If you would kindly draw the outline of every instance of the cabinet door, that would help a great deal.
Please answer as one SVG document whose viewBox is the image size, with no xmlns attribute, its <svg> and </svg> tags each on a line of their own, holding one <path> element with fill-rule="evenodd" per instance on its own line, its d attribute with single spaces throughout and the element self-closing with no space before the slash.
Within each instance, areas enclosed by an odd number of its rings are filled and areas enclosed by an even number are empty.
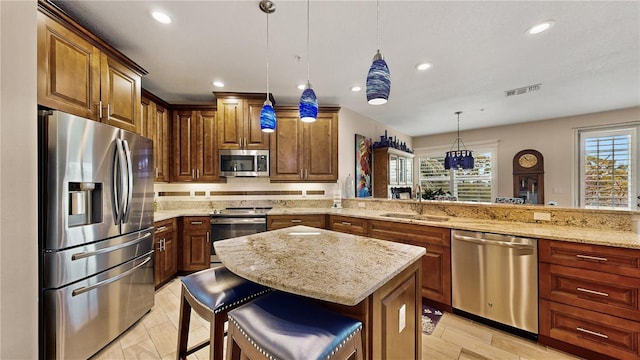
<svg viewBox="0 0 640 360">
<path fill-rule="evenodd" d="M 181 262 L 180 270 L 189 271 L 196 271 L 208 268 L 210 267 L 210 257 L 211 251 L 210 244 L 209 217 L 183 217 L 183 223 L 182 252 L 183 254 Z"/>
<path fill-rule="evenodd" d="M 305 176 L 304 181 L 336 181 L 338 177 L 338 157 L 337 153 L 338 127 L 337 114 L 333 113 L 319 113 L 317 120 L 312 123 L 303 123 L 304 129 L 304 152 Z"/>
<path fill-rule="evenodd" d="M 155 127 L 154 123 L 155 119 L 154 115 L 155 109 L 155 103 L 148 99 L 143 97 L 141 100 L 141 118 L 140 135 L 141 135 L 150 139 L 153 141 L 153 131 Z M 154 155 L 155 153 L 155 142 L 154 144 Z"/>
<path fill-rule="evenodd" d="M 87 41 L 38 10 L 37 49 L 37 98 L 38 104 L 90 119 L 98 120 L 98 106 L 100 99 L 100 58 L 101 52 Z"/>
<path fill-rule="evenodd" d="M 245 143 L 245 148 L 250 149 L 256 149 L 269 150 L 269 142 L 270 138 L 269 133 L 262 132 L 260 126 L 260 114 L 264 103 L 264 99 L 247 99 L 245 103 L 245 107 L 244 111 L 245 117 L 244 129 Z"/>
<path fill-rule="evenodd" d="M 389 179 L 388 181 L 389 185 L 398 185 L 399 181 L 398 179 L 399 159 L 397 155 L 390 154 L 388 157 L 389 157 L 389 166 L 388 171 Z"/>
<path fill-rule="evenodd" d="M 179 111 L 174 111 L 173 122 L 172 144 L 173 150 L 173 165 L 171 171 L 171 181 L 175 181 L 182 182 L 195 180 L 195 168 L 193 167 L 194 159 L 196 155 L 194 151 L 196 147 L 195 143 L 196 139 L 195 134 L 196 123 L 192 111 L 181 110 Z"/>
<path fill-rule="evenodd" d="M 302 137 L 302 122 L 299 120 L 298 113 L 294 111 L 280 111 L 276 113 L 277 120 L 276 131 L 271 134 L 270 145 L 270 179 L 273 181 L 299 181 L 303 179 L 303 169 L 302 158 L 303 154 Z"/>
<path fill-rule="evenodd" d="M 197 156 L 195 165 L 196 171 L 196 181 L 219 181 L 218 170 L 218 153 L 216 145 L 216 111 L 197 111 L 197 125 L 196 152 Z"/>
<path fill-rule="evenodd" d="M 154 107 L 155 113 L 152 117 L 154 119 L 153 124 L 154 125 L 152 138 L 153 142 L 154 150 L 155 181 L 164 182 L 169 181 L 169 115 L 169 111 L 161 106 L 157 105 Z"/>
<path fill-rule="evenodd" d="M 217 100 L 218 130 L 218 147 L 221 149 L 241 149 L 243 145 L 244 100 L 236 98 L 222 98 Z"/>
<path fill-rule="evenodd" d="M 177 272 L 177 242 L 175 238 L 175 234 L 176 233 L 172 232 L 165 237 L 163 253 L 163 263 L 161 269 L 163 280 L 167 280 L 173 277 Z"/>
<path fill-rule="evenodd" d="M 117 61 L 103 53 L 101 56 L 101 73 L 100 90 L 102 105 L 102 116 L 101 121 L 114 126 L 136 133 L 141 133 L 140 122 L 141 76 L 136 73 Z"/>
</svg>

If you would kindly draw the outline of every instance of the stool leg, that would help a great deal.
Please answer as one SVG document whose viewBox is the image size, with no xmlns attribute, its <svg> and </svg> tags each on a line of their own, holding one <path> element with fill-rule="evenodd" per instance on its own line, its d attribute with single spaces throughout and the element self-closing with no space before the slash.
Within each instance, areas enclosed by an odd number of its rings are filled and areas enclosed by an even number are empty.
<svg viewBox="0 0 640 360">
<path fill-rule="evenodd" d="M 178 351 L 176 355 L 176 360 L 186 360 L 187 352 L 188 336 L 190 323 L 191 307 L 189 303 L 185 297 L 185 291 L 183 287 L 181 297 L 180 313 L 178 333 Z"/>
<path fill-rule="evenodd" d="M 212 319 L 210 323 L 210 337 L 211 341 L 210 354 L 210 360 L 224 360 L 224 324 L 226 320 L 226 312 L 223 313 L 213 314 Z"/>
</svg>

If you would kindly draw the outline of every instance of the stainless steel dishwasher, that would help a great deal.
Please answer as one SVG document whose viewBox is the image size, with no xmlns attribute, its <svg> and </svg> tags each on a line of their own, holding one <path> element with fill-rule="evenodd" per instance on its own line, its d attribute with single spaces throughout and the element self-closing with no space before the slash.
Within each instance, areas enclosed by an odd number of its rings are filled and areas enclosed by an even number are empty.
<svg viewBox="0 0 640 360">
<path fill-rule="evenodd" d="M 537 338 L 538 326 L 538 273 L 537 240 L 506 235 L 456 230 L 451 231 L 452 305 L 455 313 L 474 318 L 487 319 L 494 323 L 507 325 L 506 329 L 526 337 Z"/>
</svg>

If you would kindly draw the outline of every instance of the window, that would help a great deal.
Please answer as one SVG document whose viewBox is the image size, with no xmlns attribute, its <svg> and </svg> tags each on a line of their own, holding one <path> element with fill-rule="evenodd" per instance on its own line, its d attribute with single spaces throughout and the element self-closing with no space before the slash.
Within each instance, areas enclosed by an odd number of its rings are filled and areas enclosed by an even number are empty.
<svg viewBox="0 0 640 360">
<path fill-rule="evenodd" d="M 497 172 L 495 168 L 497 149 L 497 142 L 493 146 L 475 147 L 469 147 L 474 153 L 475 163 L 474 169 L 464 170 L 444 170 L 444 160 L 446 149 L 422 149 L 417 156 L 418 179 L 423 191 L 432 192 L 440 189 L 444 192 L 456 197 L 461 201 L 492 202 L 497 186 L 496 176 Z"/>
<path fill-rule="evenodd" d="M 579 158 L 579 205 L 590 208 L 636 209 L 637 185 L 635 184 L 638 178 L 636 141 L 638 125 L 628 127 L 611 129 L 588 129 L 578 130 Z"/>
</svg>

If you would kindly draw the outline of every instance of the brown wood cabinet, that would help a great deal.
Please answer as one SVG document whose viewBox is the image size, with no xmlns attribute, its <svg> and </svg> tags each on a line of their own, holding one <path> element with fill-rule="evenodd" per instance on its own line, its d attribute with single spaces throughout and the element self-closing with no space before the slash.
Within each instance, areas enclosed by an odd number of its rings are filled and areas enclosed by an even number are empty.
<svg viewBox="0 0 640 360">
<path fill-rule="evenodd" d="M 377 198 L 391 198 L 390 186 L 407 187 L 411 187 L 413 183 L 412 175 L 413 165 L 413 159 L 414 155 L 394 148 L 387 147 L 374 149 L 373 154 L 373 196 Z"/>
<path fill-rule="evenodd" d="M 328 228 L 331 230 L 346 233 L 358 235 L 366 236 L 368 232 L 368 220 L 349 216 L 333 215 L 329 215 L 329 219 Z"/>
<path fill-rule="evenodd" d="M 539 250 L 540 296 L 540 317 L 539 342 L 589 358 L 598 359 L 605 357 L 620 359 L 639 359 L 640 352 L 640 250 L 556 241 L 541 239 L 538 243 Z"/>
<path fill-rule="evenodd" d="M 270 145 L 270 178 L 272 182 L 335 182 L 338 177 L 338 108 L 321 108 L 316 121 L 312 123 L 305 123 L 300 120 L 297 108 L 287 107 L 276 108 L 277 123 L 275 132 L 271 134 Z"/>
<path fill-rule="evenodd" d="M 155 222 L 154 225 L 154 248 L 155 252 L 154 259 L 154 283 L 156 289 L 173 278 L 177 272 L 177 265 L 178 261 L 177 254 L 177 233 L 176 218 Z"/>
<path fill-rule="evenodd" d="M 368 220 L 368 237 L 399 242 L 424 247 L 427 252 L 423 257 L 422 266 L 422 296 L 441 305 L 446 310 L 451 310 L 451 268 L 450 229 L 416 224 L 410 224 L 376 220 Z"/>
<path fill-rule="evenodd" d="M 202 270 L 210 267 L 211 257 L 210 228 L 210 218 L 207 216 L 188 216 L 182 218 L 182 252 L 179 271 L 192 272 Z"/>
<path fill-rule="evenodd" d="M 294 226 L 301 225 L 325 229 L 326 225 L 326 214 L 303 214 L 301 215 L 267 215 L 267 230 L 274 230 Z"/>
<path fill-rule="evenodd" d="M 218 182 L 222 180 L 218 175 L 218 153 L 216 143 L 216 108 L 204 106 L 190 106 L 188 107 L 174 107 L 172 125 L 172 149 L 173 163 L 171 169 L 171 181 L 180 182 Z"/>
<path fill-rule="evenodd" d="M 169 150 L 170 146 L 169 127 L 169 121 L 170 117 L 168 107 L 166 103 L 152 94 L 144 90 L 142 92 L 143 96 L 141 102 L 141 114 L 142 120 L 141 125 L 141 134 L 153 141 L 154 163 L 154 181 L 159 182 L 169 182 Z"/>
<path fill-rule="evenodd" d="M 50 108 L 112 125 L 140 134 L 140 121 L 141 77 L 146 71 L 88 31 L 72 19 L 45 2 L 39 2 L 38 12 L 37 49 L 38 67 L 37 82 L 38 104 Z"/>
<path fill-rule="evenodd" d="M 219 149 L 250 149 L 252 150 L 259 149 L 269 150 L 269 133 L 262 132 L 260 126 L 260 114 L 265 98 L 265 94 L 222 93 L 215 93 L 217 100 L 217 116 L 218 136 L 217 140 Z"/>
</svg>

